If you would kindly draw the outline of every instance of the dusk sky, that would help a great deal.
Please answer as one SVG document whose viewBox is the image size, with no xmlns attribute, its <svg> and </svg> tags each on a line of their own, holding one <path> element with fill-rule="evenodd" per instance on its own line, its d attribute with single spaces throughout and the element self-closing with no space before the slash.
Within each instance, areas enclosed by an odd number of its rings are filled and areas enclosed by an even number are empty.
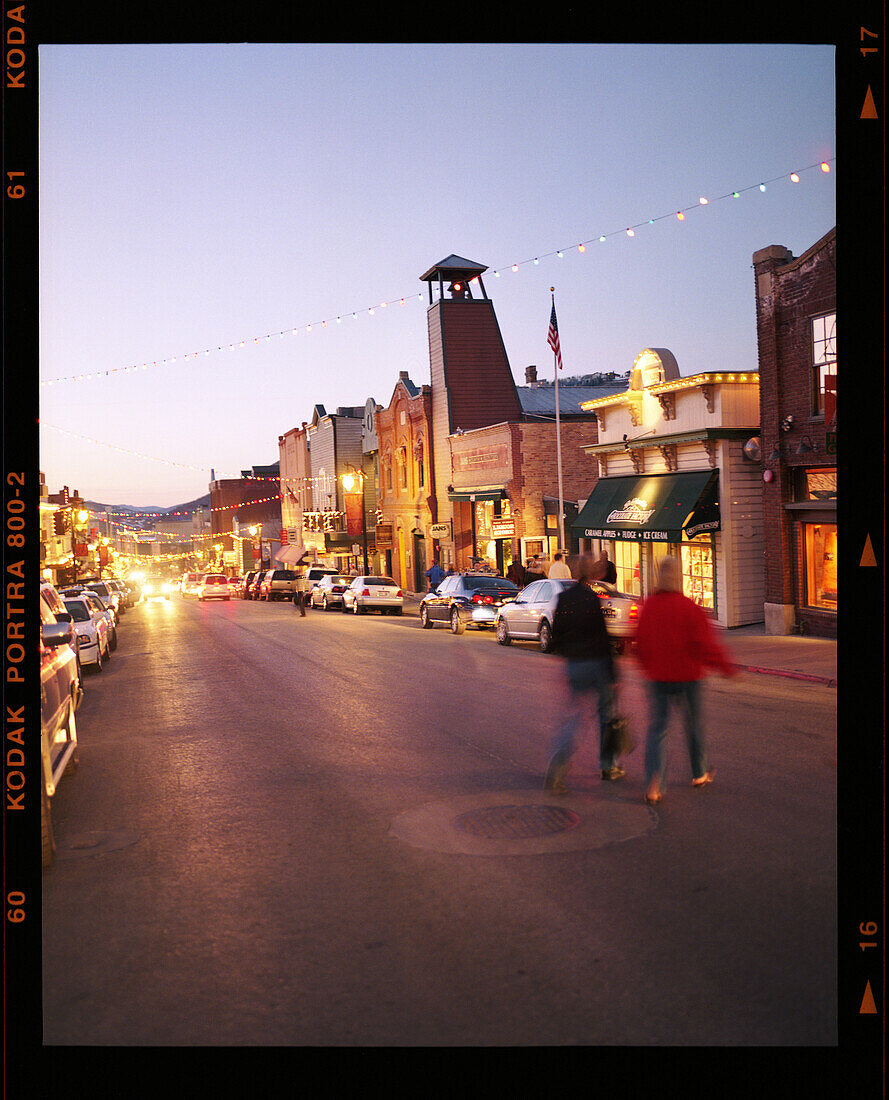
<svg viewBox="0 0 889 1100">
<path fill-rule="evenodd" d="M 553 378 L 547 331 L 554 285 L 565 375 L 628 370 L 643 347 L 666 347 L 676 355 L 681 372 L 757 369 L 752 253 L 774 243 L 801 254 L 836 224 L 834 47 L 827 45 L 209 45 L 41 46 L 39 50 L 41 467 L 51 493 L 65 484 L 93 501 L 167 508 L 206 493 L 212 469 L 219 478 L 278 460 L 278 436 L 310 419 L 314 408 L 389 403 L 401 369 L 418 385 L 429 381 L 424 272 L 452 252 L 488 267 L 484 285 L 492 298 L 515 379 L 522 385 L 527 364 Z"/>
</svg>

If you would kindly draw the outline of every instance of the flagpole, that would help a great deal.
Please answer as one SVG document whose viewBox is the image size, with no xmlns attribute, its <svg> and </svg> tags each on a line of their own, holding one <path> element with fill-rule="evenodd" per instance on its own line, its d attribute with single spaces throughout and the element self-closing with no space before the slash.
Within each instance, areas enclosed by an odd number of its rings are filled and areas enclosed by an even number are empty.
<svg viewBox="0 0 889 1100">
<path fill-rule="evenodd" d="M 559 497 L 559 551 L 565 551 L 563 487 L 562 465 L 560 431 L 560 416 L 558 374 L 559 366 L 558 361 L 559 357 L 554 348 L 554 376 L 557 448 L 558 485 Z M 554 287 L 551 287 L 553 315 L 555 313 L 554 298 Z"/>
</svg>

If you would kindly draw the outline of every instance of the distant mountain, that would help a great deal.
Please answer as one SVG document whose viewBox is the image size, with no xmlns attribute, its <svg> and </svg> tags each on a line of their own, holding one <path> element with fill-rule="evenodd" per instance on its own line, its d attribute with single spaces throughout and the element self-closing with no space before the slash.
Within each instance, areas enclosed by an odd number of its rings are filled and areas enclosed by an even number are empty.
<svg viewBox="0 0 889 1100">
<path fill-rule="evenodd" d="M 88 500 L 84 505 L 92 512 L 101 513 L 105 511 L 138 513 L 169 514 L 179 512 L 192 512 L 201 507 L 208 507 L 210 502 L 209 493 L 185 503 L 169 507 L 149 506 L 111 505 Z"/>
</svg>

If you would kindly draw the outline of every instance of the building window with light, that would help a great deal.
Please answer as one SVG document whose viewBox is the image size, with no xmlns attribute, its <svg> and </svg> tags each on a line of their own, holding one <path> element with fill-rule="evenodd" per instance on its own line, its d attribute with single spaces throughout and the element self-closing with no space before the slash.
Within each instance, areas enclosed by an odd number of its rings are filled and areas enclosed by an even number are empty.
<svg viewBox="0 0 889 1100">
<path fill-rule="evenodd" d="M 835 410 L 837 364 L 836 341 L 836 312 L 812 318 L 813 387 L 815 396 L 814 413 L 824 415 L 830 421 Z"/>
</svg>

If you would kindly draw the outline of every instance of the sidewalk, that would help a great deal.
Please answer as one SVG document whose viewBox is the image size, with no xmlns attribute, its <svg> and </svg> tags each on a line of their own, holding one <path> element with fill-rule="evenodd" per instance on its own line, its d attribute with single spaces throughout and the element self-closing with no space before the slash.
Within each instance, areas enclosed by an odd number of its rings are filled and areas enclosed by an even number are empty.
<svg viewBox="0 0 889 1100">
<path fill-rule="evenodd" d="M 807 681 L 833 687 L 837 686 L 837 640 L 796 635 L 788 636 L 766 635 L 763 623 L 753 625 L 718 631 L 720 639 L 733 655 L 734 661 L 742 671 Z M 421 595 L 405 592 L 404 597 L 404 612 L 409 615 L 417 615 Z"/>
</svg>

